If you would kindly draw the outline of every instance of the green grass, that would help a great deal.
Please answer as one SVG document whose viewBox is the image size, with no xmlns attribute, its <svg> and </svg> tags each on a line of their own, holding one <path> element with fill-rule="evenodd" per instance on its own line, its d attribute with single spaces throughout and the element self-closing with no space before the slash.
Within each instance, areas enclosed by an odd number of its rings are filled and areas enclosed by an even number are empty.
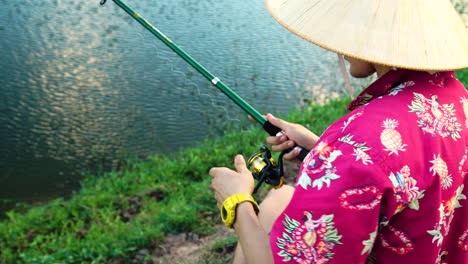
<svg viewBox="0 0 468 264">
<path fill-rule="evenodd" d="M 464 84 L 467 89 L 468 87 L 468 68 L 464 69 L 456 71 L 456 75 L 457 79 L 458 79 Z"/>
<path fill-rule="evenodd" d="M 169 233 L 191 232 L 203 235 L 212 233 L 213 220 L 218 223 L 218 212 L 212 191 L 208 189 L 211 178 L 208 174 L 210 167 L 232 164 L 233 158 L 238 152 L 247 156 L 256 152 L 264 144 L 265 134 L 256 124 L 246 131 L 237 131 L 233 129 L 222 137 L 207 140 L 194 147 L 169 156 L 157 155 L 150 157 L 148 161 L 129 159 L 122 170 L 104 174 L 99 177 L 90 174 L 83 180 L 81 189 L 68 200 L 57 199 L 43 206 L 33 208 L 25 213 L 8 212 L 8 219 L 0 223 L 0 263 L 98 263 L 117 257 L 130 261 L 130 257 L 139 249 L 156 245 Z M 344 114 L 345 100 L 338 100 L 324 106 L 311 106 L 299 112 L 292 113 L 287 117 L 291 121 L 310 124 L 312 129 L 320 133 L 332 122 Z"/>
<path fill-rule="evenodd" d="M 7 219 L 0 222 L 0 263 L 100 263 L 117 258 L 130 262 L 132 257 L 139 249 L 155 247 L 168 233 L 193 232 L 203 236 L 212 233 L 214 222 L 218 223 L 218 213 L 213 194 L 208 188 L 211 178 L 207 171 L 212 167 L 232 164 L 233 157 L 239 153 L 247 156 L 256 152 L 264 144 L 265 134 L 258 126 L 253 125 L 246 131 L 239 131 L 232 129 L 222 137 L 207 140 L 192 148 L 186 149 L 169 156 L 157 155 L 150 157 L 147 162 L 129 158 L 122 170 L 103 174 L 98 177 L 90 175 L 83 180 L 81 189 L 74 194 L 69 200 L 57 199 L 43 206 L 33 208 L 24 213 L 9 211 Z M 350 99 L 340 99 L 323 106 L 312 105 L 283 117 L 292 122 L 304 124 L 319 135 L 330 124 L 346 113 L 344 109 Z M 233 246 L 236 238 L 228 237 L 214 244 L 212 248 L 213 256 Z M 457 71 L 457 77 L 468 87 L 468 69 Z M 216 263 L 216 259 L 209 259 L 205 263 Z M 218 263 L 225 261 L 221 255 Z"/>
</svg>

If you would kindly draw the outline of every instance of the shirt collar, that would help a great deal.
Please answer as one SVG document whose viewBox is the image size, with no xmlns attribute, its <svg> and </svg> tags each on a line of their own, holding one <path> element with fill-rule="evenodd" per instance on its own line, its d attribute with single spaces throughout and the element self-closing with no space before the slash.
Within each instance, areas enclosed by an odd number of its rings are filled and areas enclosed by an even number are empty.
<svg viewBox="0 0 468 264">
<path fill-rule="evenodd" d="M 438 72 L 433 74 L 423 71 L 418 71 L 402 69 L 394 69 L 386 73 L 380 78 L 375 81 L 371 84 L 365 89 L 348 105 L 346 109 L 351 111 L 359 107 L 368 103 L 372 100 L 385 94 L 390 90 L 395 87 L 405 82 L 410 80 L 415 81 L 424 81 L 435 85 L 442 84 L 446 78 L 454 78 L 454 71 L 442 72 Z"/>
</svg>

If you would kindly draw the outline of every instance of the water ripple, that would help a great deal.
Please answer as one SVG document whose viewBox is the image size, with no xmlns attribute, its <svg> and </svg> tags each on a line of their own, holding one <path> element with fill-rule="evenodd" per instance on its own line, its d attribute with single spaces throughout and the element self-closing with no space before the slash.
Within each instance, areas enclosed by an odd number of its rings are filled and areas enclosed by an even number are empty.
<svg viewBox="0 0 468 264">
<path fill-rule="evenodd" d="M 77 187 L 81 171 L 88 169 L 110 169 L 127 154 L 142 156 L 170 152 L 216 134 L 229 122 L 239 123 L 246 115 L 188 65 L 111 2 L 101 7 L 97 1 L 50 0 L 44 1 L 0 0 L 0 50 L 5 51 L 0 53 L 0 91 L 2 103 L 0 107 L 0 147 L 0 199 L 14 199 L 22 201 L 42 200 L 66 194 Z M 324 51 L 287 32 L 268 15 L 261 1 L 250 1 L 248 6 L 242 1 L 216 1 L 180 0 L 140 1 L 128 0 L 128 4 L 138 11 L 194 57 L 262 112 L 285 113 L 301 99 L 332 83 L 323 76 L 331 76 L 336 66 L 334 54 Z"/>
</svg>

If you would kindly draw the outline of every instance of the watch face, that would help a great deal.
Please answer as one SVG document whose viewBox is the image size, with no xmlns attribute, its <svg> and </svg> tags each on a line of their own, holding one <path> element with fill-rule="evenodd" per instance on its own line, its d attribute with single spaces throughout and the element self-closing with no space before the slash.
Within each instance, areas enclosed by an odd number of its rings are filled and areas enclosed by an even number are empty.
<svg viewBox="0 0 468 264">
<path fill-rule="evenodd" d="M 223 220 L 226 220 L 228 215 L 228 214 L 224 206 L 223 206 L 221 210 Z"/>
</svg>

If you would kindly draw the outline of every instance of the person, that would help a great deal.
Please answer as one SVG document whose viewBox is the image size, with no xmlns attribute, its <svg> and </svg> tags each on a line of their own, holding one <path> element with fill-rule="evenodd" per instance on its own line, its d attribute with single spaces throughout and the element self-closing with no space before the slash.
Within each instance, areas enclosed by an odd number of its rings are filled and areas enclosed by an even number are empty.
<svg viewBox="0 0 468 264">
<path fill-rule="evenodd" d="M 284 135 L 266 137 L 273 151 L 282 151 L 296 144 L 311 150 L 301 164 L 296 187 L 286 186 L 270 192 L 258 209 L 255 201 L 251 198 L 254 182 L 243 157 L 237 154 L 234 161 L 235 170 L 219 167 L 210 170 L 215 197 L 223 213 L 223 219 L 227 225 L 234 228 L 239 241 L 234 263 L 437 263 L 468 263 L 468 203 L 467 199 L 468 141 L 468 92 L 454 76 L 454 70 L 468 67 L 468 35 L 465 27 L 449 0 L 375 1 L 352 0 L 267 0 L 267 9 L 279 23 L 295 34 L 319 46 L 345 56 L 350 65 L 349 72 L 353 77 L 366 77 L 376 73 L 378 78 L 358 95 L 348 106 L 349 113 L 329 126 L 320 137 L 298 124 L 293 124 L 269 114 L 265 117 L 269 122 L 283 130 Z M 285 159 L 294 160 L 298 150 L 284 155 Z"/>
</svg>

